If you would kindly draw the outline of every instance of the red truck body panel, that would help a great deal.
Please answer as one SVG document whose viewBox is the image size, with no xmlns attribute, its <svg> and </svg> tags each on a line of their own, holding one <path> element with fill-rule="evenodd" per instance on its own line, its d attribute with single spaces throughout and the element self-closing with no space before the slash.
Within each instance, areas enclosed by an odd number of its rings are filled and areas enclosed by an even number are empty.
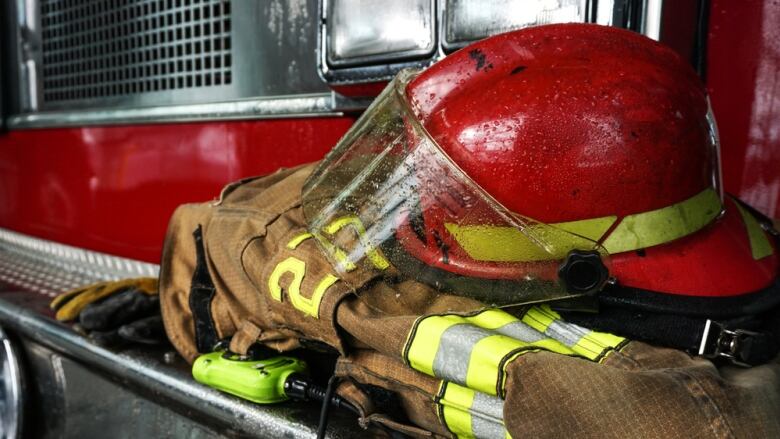
<svg viewBox="0 0 780 439">
<path fill-rule="evenodd" d="M 713 0 L 710 15 L 708 46 L 707 83 L 721 136 L 724 185 L 727 191 L 737 195 L 764 213 L 774 218 L 780 218 L 780 25 L 780 3 L 773 1 L 751 0 Z"/>
<path fill-rule="evenodd" d="M 287 167 L 320 159 L 338 140 L 354 121 L 351 117 L 318 118 L 74 128 L 27 130 L 13 130 L 0 136 L 0 227 L 71 245 L 150 262 L 158 262 L 168 219 L 178 204 L 214 199 L 224 184 L 244 177 L 272 172 L 280 167 Z"/>
</svg>

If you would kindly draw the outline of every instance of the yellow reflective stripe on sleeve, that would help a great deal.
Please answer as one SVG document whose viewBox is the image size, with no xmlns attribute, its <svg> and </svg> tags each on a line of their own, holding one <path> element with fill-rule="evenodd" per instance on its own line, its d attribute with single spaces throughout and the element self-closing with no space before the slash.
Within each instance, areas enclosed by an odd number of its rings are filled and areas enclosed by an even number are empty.
<svg viewBox="0 0 780 439">
<path fill-rule="evenodd" d="M 754 260 L 758 260 L 773 254 L 773 249 L 771 244 L 760 224 L 754 216 L 737 202 L 732 203 L 737 206 L 747 230 L 752 254 Z"/>
<path fill-rule="evenodd" d="M 719 215 L 722 209 L 720 198 L 713 188 L 709 188 L 704 191 L 684 201 L 657 210 L 626 216 L 603 243 L 603 247 L 612 254 L 650 247 L 672 241 L 696 232 L 708 224 Z"/>
<path fill-rule="evenodd" d="M 514 317 L 502 311 L 489 310 L 472 317 L 465 317 L 454 315 L 428 317 L 421 321 L 409 346 L 406 357 L 411 367 L 428 374 L 467 386 L 492 395 L 499 394 L 503 366 L 514 352 L 539 346 L 555 351 L 564 347 L 554 340 L 544 339 L 543 335 L 536 333 Z M 485 323 L 485 315 L 495 316 L 497 321 L 485 328 L 478 325 Z"/>
<path fill-rule="evenodd" d="M 474 392 L 462 387 L 453 385 L 443 381 L 444 391 L 440 400 L 442 420 L 447 428 L 458 438 L 470 438 L 474 437 L 471 426 L 471 415 L 469 411 L 473 401 Z"/>
<path fill-rule="evenodd" d="M 460 318 L 457 316 L 432 316 L 418 320 L 407 342 L 407 348 L 404 356 L 410 367 L 434 377 L 433 366 L 436 354 L 438 352 L 441 339 L 444 332 L 449 328 L 458 323 Z"/>
<path fill-rule="evenodd" d="M 500 374 L 498 372 L 503 366 L 503 361 L 505 357 L 515 351 L 529 347 L 529 344 L 501 335 L 492 335 L 479 340 L 474 346 L 469 359 L 466 374 L 465 385 L 470 388 L 494 395 L 499 394 L 498 382 Z"/>
<path fill-rule="evenodd" d="M 456 384 L 443 381 L 441 385 L 439 403 L 441 420 L 451 433 L 460 438 L 495 439 L 502 439 L 511 438 L 504 425 L 503 418 L 503 401 L 499 398 L 469 389 Z"/>
<path fill-rule="evenodd" d="M 625 342 L 625 339 L 611 334 L 592 331 L 570 323 L 563 321 L 559 315 L 553 311 L 546 305 L 530 307 L 521 320 L 528 325 L 563 344 L 575 355 L 595 361 L 600 361 L 610 352 Z"/>
<path fill-rule="evenodd" d="M 531 351 L 544 350 L 564 355 L 584 357 L 593 361 L 599 361 L 624 342 L 623 338 L 596 332 L 562 321 L 558 315 L 545 306 L 535 306 L 528 309 L 521 319 L 497 309 L 486 310 L 473 316 L 443 315 L 421 317 L 415 324 L 405 346 L 403 356 L 409 365 L 416 370 L 491 395 L 501 395 L 503 391 L 503 379 L 506 366 L 519 355 Z"/>
<path fill-rule="evenodd" d="M 551 224 L 530 224 L 524 231 L 509 226 L 444 224 L 447 230 L 470 257 L 478 261 L 505 262 L 529 262 L 564 258 L 571 249 L 592 249 L 595 242 L 600 241 L 616 220 L 616 215 L 596 218 Z M 716 218 L 722 208 L 719 196 L 711 187 L 694 196 L 667 207 L 624 217 L 601 245 L 610 253 L 619 253 L 644 248 L 669 242 L 698 231 Z"/>
<path fill-rule="evenodd" d="M 504 326 L 511 323 L 518 322 L 517 318 L 506 312 L 496 309 L 489 309 L 472 316 L 463 318 L 467 321 L 483 329 L 493 330 Z"/>
</svg>

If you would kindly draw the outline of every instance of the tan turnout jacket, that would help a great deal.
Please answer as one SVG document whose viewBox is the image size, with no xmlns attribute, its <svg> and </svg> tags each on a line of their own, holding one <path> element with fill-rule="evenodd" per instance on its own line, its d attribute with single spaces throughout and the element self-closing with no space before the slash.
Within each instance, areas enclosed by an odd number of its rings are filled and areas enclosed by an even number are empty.
<svg viewBox="0 0 780 439">
<path fill-rule="evenodd" d="M 442 310 L 470 307 L 455 297 L 442 296 L 426 285 L 398 277 L 398 281 L 378 280 L 357 272 L 339 278 L 308 232 L 300 208 L 301 187 L 315 165 L 308 165 L 258 178 L 243 180 L 226 186 L 217 202 L 179 206 L 171 219 L 165 243 L 160 282 L 160 294 L 164 320 L 169 339 L 189 362 L 198 355 L 189 294 L 196 262 L 194 230 L 201 226 L 207 268 L 216 290 L 207 308 L 220 339 L 231 337 L 230 349 L 241 354 L 255 341 L 285 352 L 296 347 L 326 344 L 341 353 L 336 372 L 346 378 L 338 391 L 358 406 L 366 418 L 415 436 L 502 438 L 539 437 L 655 437 L 780 438 L 780 361 L 748 369 L 732 367 L 717 368 L 709 361 L 675 350 L 656 347 L 570 325 L 544 305 L 455 315 Z M 381 300 L 382 308 L 394 311 L 381 313 L 369 304 Z"/>
</svg>

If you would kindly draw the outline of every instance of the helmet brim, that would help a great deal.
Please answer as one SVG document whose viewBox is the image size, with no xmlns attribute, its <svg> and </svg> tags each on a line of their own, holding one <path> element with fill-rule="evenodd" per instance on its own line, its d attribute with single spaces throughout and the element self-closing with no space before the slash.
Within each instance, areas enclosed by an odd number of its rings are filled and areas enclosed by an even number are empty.
<svg viewBox="0 0 780 439">
<path fill-rule="evenodd" d="M 726 197 L 724 214 L 720 219 L 696 233 L 668 243 L 640 250 L 612 255 L 612 273 L 618 280 L 618 285 L 602 292 L 603 300 L 618 305 L 661 312 L 677 313 L 684 310 L 693 315 L 734 315 L 749 314 L 770 308 L 780 301 L 780 288 L 777 281 L 778 275 L 777 245 L 771 235 L 758 228 L 758 221 L 730 197 Z"/>
</svg>

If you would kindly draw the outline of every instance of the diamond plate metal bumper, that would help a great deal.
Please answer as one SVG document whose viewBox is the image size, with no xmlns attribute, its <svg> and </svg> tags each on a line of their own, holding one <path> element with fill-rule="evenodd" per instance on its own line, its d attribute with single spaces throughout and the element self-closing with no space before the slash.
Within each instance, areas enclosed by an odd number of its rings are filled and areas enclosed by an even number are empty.
<svg viewBox="0 0 780 439">
<path fill-rule="evenodd" d="M 74 247 L 28 236 L 5 229 L 0 229 L 0 280 L 32 292 L 43 294 L 52 297 L 59 293 L 78 286 L 105 280 L 148 276 L 157 278 L 160 266 Z"/>
</svg>

